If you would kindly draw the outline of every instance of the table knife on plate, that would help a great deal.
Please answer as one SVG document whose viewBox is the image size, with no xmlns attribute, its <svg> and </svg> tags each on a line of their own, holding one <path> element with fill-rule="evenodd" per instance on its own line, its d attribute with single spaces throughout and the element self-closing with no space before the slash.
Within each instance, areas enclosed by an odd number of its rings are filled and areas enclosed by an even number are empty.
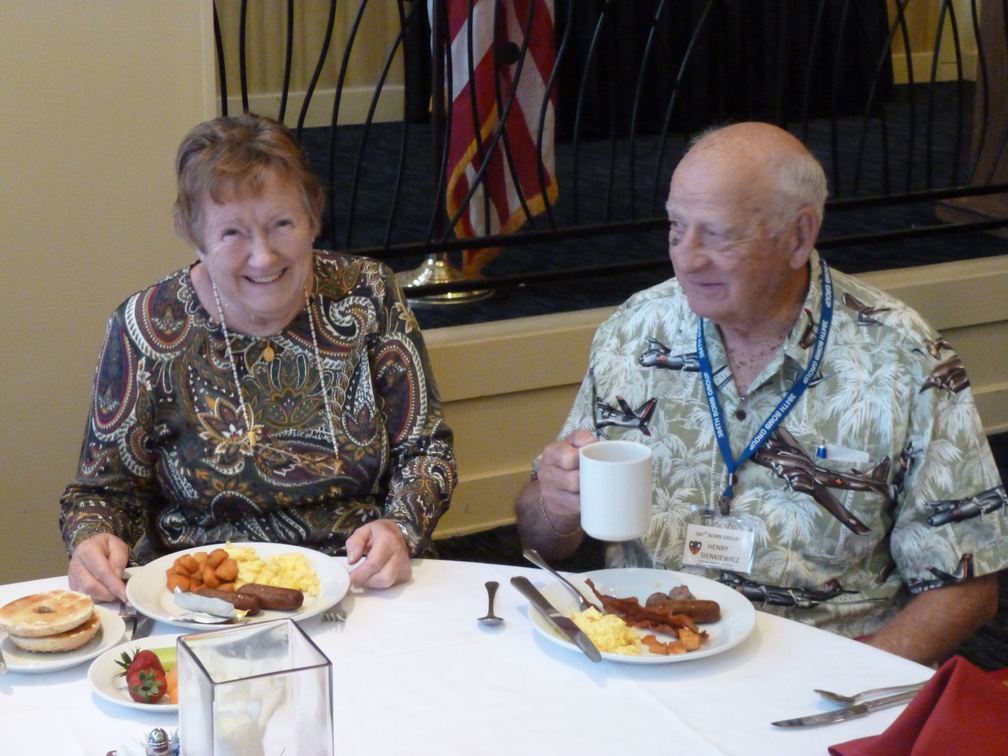
<svg viewBox="0 0 1008 756">
<path fill-rule="evenodd" d="M 513 576 L 511 580 L 512 585 L 528 599 L 532 605 L 543 614 L 549 624 L 569 639 L 594 662 L 601 662 L 601 654 L 586 634 L 569 618 L 559 612 L 539 591 L 525 576 Z"/>
<path fill-rule="evenodd" d="M 907 703 L 915 697 L 917 690 L 878 698 L 832 711 L 825 712 L 797 718 L 772 722 L 772 726 L 783 727 L 797 727 L 822 725 L 836 723 L 863 716 L 880 709 Z"/>
</svg>

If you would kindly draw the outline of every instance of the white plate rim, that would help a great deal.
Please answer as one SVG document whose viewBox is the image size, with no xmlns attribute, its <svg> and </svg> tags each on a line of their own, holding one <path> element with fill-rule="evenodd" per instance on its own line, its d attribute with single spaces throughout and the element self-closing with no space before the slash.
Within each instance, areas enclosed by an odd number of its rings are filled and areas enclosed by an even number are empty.
<svg viewBox="0 0 1008 756">
<path fill-rule="evenodd" d="M 756 627 L 756 610 L 747 598 L 731 588 L 704 577 L 675 571 L 646 568 L 615 568 L 592 571 L 568 576 L 591 599 L 592 593 L 585 581 L 590 578 L 602 593 L 621 597 L 636 596 L 642 603 L 650 594 L 660 590 L 667 591 L 675 586 L 686 584 L 697 598 L 718 601 L 721 607 L 721 619 L 716 623 L 705 624 L 700 627 L 709 633 L 711 639 L 697 651 L 676 655 L 652 654 L 644 648 L 640 656 L 602 652 L 602 659 L 619 663 L 651 665 L 694 661 L 724 652 L 744 641 Z M 541 593 L 562 613 L 566 615 L 578 610 L 577 602 L 569 591 L 558 581 L 553 580 L 541 589 Z M 547 624 L 544 617 L 530 606 L 529 614 L 535 630 L 544 638 L 565 648 L 581 653 L 578 647 Z"/>
<path fill-rule="evenodd" d="M 101 619 L 101 628 L 96 637 L 77 649 L 65 652 L 47 653 L 28 652 L 17 647 L 5 633 L 0 643 L 9 672 L 39 674 L 59 671 L 70 668 L 89 661 L 116 644 L 122 639 L 125 628 L 124 622 L 116 612 L 95 604 L 94 609 Z"/>
<path fill-rule="evenodd" d="M 132 641 L 125 642 L 105 651 L 92 662 L 88 670 L 88 680 L 95 694 L 111 703 L 153 713 L 178 713 L 178 704 L 160 703 L 151 704 L 134 701 L 126 691 L 125 684 L 121 687 L 115 686 L 116 677 L 121 668 L 116 662 L 122 653 L 127 651 L 151 649 L 175 646 L 178 636 L 169 634 L 148 637 Z"/>
<path fill-rule="evenodd" d="M 286 553 L 302 553 L 319 578 L 320 590 L 317 596 L 306 596 L 301 608 L 293 612 L 264 610 L 260 614 L 246 618 L 247 624 L 287 618 L 303 620 L 320 614 L 346 596 L 350 586 L 349 573 L 335 558 L 315 550 L 289 544 L 261 542 L 233 542 L 207 545 L 185 549 L 166 555 L 135 569 L 126 585 L 127 598 L 138 611 L 157 621 L 185 628 L 200 628 L 204 630 L 215 626 L 174 618 L 170 612 L 182 612 L 175 605 L 166 583 L 165 572 L 180 555 L 202 551 L 207 552 L 224 546 L 253 548 L 263 559 Z"/>
</svg>

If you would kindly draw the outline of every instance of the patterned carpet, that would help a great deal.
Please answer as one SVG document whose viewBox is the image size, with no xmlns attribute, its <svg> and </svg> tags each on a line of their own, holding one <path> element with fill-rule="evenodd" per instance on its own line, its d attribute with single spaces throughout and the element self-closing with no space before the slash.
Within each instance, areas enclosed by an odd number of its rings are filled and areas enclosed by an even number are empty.
<svg viewBox="0 0 1008 756">
<path fill-rule="evenodd" d="M 514 526 L 507 526 L 471 535 L 439 540 L 435 543 L 440 558 L 462 561 L 472 561 L 523 566 L 529 566 L 522 556 L 521 544 Z M 973 635 L 957 652 L 979 668 L 989 671 L 1008 667 L 1008 569 L 999 573 L 1000 598 L 998 615 Z M 604 546 L 599 542 L 588 539 L 569 560 L 553 563 L 557 569 L 572 572 L 583 572 L 604 567 Z M 1001 471 L 1002 480 L 1008 479 L 1008 432 L 990 437 L 991 445 Z"/>
</svg>

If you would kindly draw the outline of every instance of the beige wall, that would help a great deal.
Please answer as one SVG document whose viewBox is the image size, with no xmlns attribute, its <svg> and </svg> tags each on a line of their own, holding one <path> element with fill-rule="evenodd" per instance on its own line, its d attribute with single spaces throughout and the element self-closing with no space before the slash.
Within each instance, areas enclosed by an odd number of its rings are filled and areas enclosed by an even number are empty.
<svg viewBox="0 0 1008 756">
<path fill-rule="evenodd" d="M 340 105 L 340 123 L 359 123 L 365 120 L 374 88 L 400 28 L 397 2 L 366 2 L 347 65 Z M 280 2 L 248 3 L 246 43 L 249 110 L 276 117 L 279 113 L 286 49 L 287 22 L 286 3 Z M 291 85 L 285 121 L 290 126 L 296 125 L 305 95 L 321 55 L 331 0 L 299 0 L 295 4 L 291 66 Z M 349 0 L 337 3 L 334 28 L 325 64 L 319 75 L 305 122 L 306 126 L 324 126 L 330 123 L 344 54 L 358 13 L 358 2 Z M 242 111 L 239 66 L 240 0 L 216 0 L 226 61 L 225 65 L 229 113 Z M 389 72 L 376 113 L 376 121 L 398 121 L 403 117 L 403 59 L 401 44 Z"/>
<path fill-rule="evenodd" d="M 0 289 L 3 364 L 0 385 L 0 581 L 46 575 L 65 569 L 65 557 L 57 529 L 58 497 L 73 474 L 80 446 L 91 380 L 108 315 L 124 297 L 191 258 L 172 232 L 170 210 L 173 197 L 173 153 L 187 129 L 214 111 L 212 44 L 210 5 L 199 0 L 58 0 L 0 0 L 0 245 L 3 261 Z"/>
<path fill-rule="evenodd" d="M 938 82 L 958 79 L 956 55 L 956 40 L 953 35 L 950 14 L 954 14 L 957 31 L 960 36 L 958 41 L 965 79 L 975 78 L 977 62 L 976 40 L 973 31 L 972 0 L 953 0 L 945 10 L 946 16 L 942 19 L 943 3 L 930 0 L 887 0 L 890 21 L 897 20 L 897 5 L 905 5 L 904 15 L 905 31 L 910 50 L 914 51 L 908 58 L 905 53 L 907 47 L 904 42 L 903 29 L 899 30 L 893 40 L 893 66 L 896 83 L 907 83 L 912 66 L 913 81 L 918 82 L 930 81 L 932 64 L 936 67 L 935 77 Z M 939 23 L 943 29 L 938 46 L 937 62 L 933 53 Z"/>
</svg>

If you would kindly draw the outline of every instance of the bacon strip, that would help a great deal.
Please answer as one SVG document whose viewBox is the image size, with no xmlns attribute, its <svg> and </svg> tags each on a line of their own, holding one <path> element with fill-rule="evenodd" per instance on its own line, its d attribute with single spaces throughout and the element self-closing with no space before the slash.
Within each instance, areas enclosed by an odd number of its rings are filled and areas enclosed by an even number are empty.
<svg viewBox="0 0 1008 756">
<path fill-rule="evenodd" d="M 686 614 L 672 614 L 659 608 L 642 606 L 636 597 L 619 598 L 601 594 L 590 579 L 586 579 L 587 584 L 595 594 L 606 612 L 616 614 L 622 618 L 628 625 L 639 628 L 652 630 L 679 637 L 679 628 L 685 628 L 705 639 L 707 635 L 706 631 L 701 631 L 694 620 Z"/>
</svg>

